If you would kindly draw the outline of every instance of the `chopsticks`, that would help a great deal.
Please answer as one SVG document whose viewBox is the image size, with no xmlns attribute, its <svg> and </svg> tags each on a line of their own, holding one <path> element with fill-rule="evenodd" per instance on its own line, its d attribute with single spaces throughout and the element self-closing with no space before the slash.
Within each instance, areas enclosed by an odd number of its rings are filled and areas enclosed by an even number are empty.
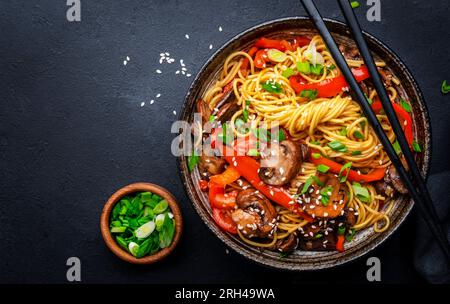
<svg viewBox="0 0 450 304">
<path fill-rule="evenodd" d="M 412 174 L 413 180 L 411 180 L 409 175 L 387 136 L 384 132 L 382 127 L 365 96 L 354 77 L 345 59 L 341 53 L 336 43 L 327 28 L 320 14 L 315 5 L 313 0 L 302 0 L 303 5 L 310 16 L 350 87 L 369 122 L 374 130 L 390 159 L 414 201 L 417 205 L 425 221 L 441 247 L 448 261 L 450 261 L 450 247 L 448 241 L 433 205 L 429 192 L 417 166 L 394 110 L 377 69 L 373 58 L 364 39 L 362 32 L 353 10 L 348 0 L 338 0 L 344 15 L 360 50 L 386 114 L 390 122 Z M 418 190 L 414 185 L 418 185 Z"/>
</svg>

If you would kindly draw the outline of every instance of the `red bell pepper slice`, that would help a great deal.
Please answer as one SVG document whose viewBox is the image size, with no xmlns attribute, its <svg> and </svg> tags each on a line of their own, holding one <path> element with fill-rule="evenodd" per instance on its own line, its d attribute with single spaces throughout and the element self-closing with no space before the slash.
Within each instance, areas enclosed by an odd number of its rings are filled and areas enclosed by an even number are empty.
<svg viewBox="0 0 450 304">
<path fill-rule="evenodd" d="M 299 36 L 295 38 L 293 44 L 293 51 L 295 51 L 298 47 L 302 47 L 310 44 L 311 40 L 311 39 L 304 36 Z"/>
<path fill-rule="evenodd" d="M 218 185 L 224 187 L 227 185 L 232 183 L 237 180 L 240 176 L 239 172 L 233 167 L 229 166 L 223 173 L 215 175 L 210 177 L 210 181 L 213 183 Z"/>
<path fill-rule="evenodd" d="M 207 181 L 203 179 L 202 178 L 199 182 L 199 186 L 201 190 L 201 191 L 206 192 L 208 189 L 208 181 Z"/>
<path fill-rule="evenodd" d="M 260 165 L 254 158 L 246 156 L 224 156 L 225 159 L 230 165 L 235 167 L 242 177 L 243 177 L 255 188 L 268 198 L 274 202 L 302 216 L 306 220 L 312 222 L 313 220 L 311 217 L 299 209 L 297 204 L 292 204 L 293 200 L 291 196 L 284 188 L 275 186 L 271 186 L 264 183 L 259 177 L 258 172 Z"/>
<path fill-rule="evenodd" d="M 292 47 L 289 42 L 285 40 L 271 39 L 263 37 L 261 37 L 255 42 L 254 46 L 260 48 L 277 49 L 281 51 L 291 50 Z"/>
<path fill-rule="evenodd" d="M 342 92 L 344 88 L 349 87 L 343 75 L 341 75 L 331 79 L 326 79 L 320 82 L 316 83 L 308 83 L 304 78 L 299 75 L 294 75 L 289 78 L 290 83 L 292 87 L 297 94 L 301 93 L 304 90 L 317 90 L 318 97 L 333 97 Z M 364 65 L 359 68 L 353 68 L 352 72 L 355 78 L 358 82 L 362 81 L 370 77 L 367 69 Z"/>
<path fill-rule="evenodd" d="M 376 168 L 371 173 L 365 174 L 359 173 L 354 170 L 345 169 L 341 172 L 342 176 L 348 175 L 347 179 L 351 181 L 361 182 L 359 183 L 370 182 L 380 180 L 384 177 L 386 169 L 384 168 Z M 339 174 L 343 166 L 340 164 L 321 155 L 319 157 L 317 150 L 311 150 L 311 154 L 310 158 L 312 163 L 318 165 L 322 164 L 327 166 L 331 169 L 329 169 L 332 173 Z M 312 156 L 313 152 L 316 155 Z"/>
<path fill-rule="evenodd" d="M 392 101 L 392 105 L 396 113 L 398 118 L 402 121 L 403 121 L 403 128 L 406 139 L 409 145 L 412 149 L 413 139 L 412 118 L 411 117 L 407 111 L 400 105 L 393 102 Z M 375 100 L 372 104 L 371 106 L 373 111 L 377 113 L 382 109 L 382 105 L 380 101 L 379 100 Z"/>
<path fill-rule="evenodd" d="M 231 215 L 229 210 L 213 208 L 212 210 L 213 212 L 213 217 L 218 226 L 224 230 L 228 232 L 233 234 L 237 234 L 237 227 L 236 223 L 232 220 Z"/>
<path fill-rule="evenodd" d="M 249 62 L 248 58 L 245 57 L 242 64 L 240 69 L 243 70 L 247 70 L 249 63 Z M 248 55 L 253 58 L 253 57 L 256 53 L 258 50 L 258 48 L 254 46 L 248 51 Z"/>
<path fill-rule="evenodd" d="M 215 182 L 210 182 L 209 185 L 209 200 L 211 204 L 212 208 L 225 209 L 231 209 L 235 207 L 236 203 L 237 191 L 233 191 L 225 194 L 225 190 L 224 186 L 213 183 Z"/>
<path fill-rule="evenodd" d="M 343 235 L 338 235 L 336 246 L 336 250 L 340 252 L 344 252 L 344 248 L 345 236 Z"/>
<path fill-rule="evenodd" d="M 255 67 L 259 68 L 261 69 L 266 67 L 266 63 L 267 55 L 266 50 L 262 49 L 264 50 L 261 50 L 257 51 L 255 56 L 254 63 Z"/>
</svg>

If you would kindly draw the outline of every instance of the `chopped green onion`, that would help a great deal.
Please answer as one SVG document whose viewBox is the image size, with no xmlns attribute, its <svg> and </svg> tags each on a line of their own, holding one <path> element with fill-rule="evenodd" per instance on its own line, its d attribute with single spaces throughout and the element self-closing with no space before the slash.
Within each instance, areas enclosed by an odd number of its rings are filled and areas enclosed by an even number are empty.
<svg viewBox="0 0 450 304">
<path fill-rule="evenodd" d="M 260 155 L 259 151 L 257 150 L 259 149 L 253 148 L 251 149 L 249 149 L 247 153 L 248 156 L 257 157 L 261 156 Z"/>
<path fill-rule="evenodd" d="M 278 134 L 275 134 L 271 133 L 270 135 L 271 139 L 278 140 L 276 141 L 280 142 L 286 139 L 286 137 L 285 133 L 283 129 L 279 129 L 278 132 Z"/>
<path fill-rule="evenodd" d="M 112 227 L 111 229 L 111 233 L 121 233 L 126 232 L 124 231 L 128 228 L 126 227 L 120 226 L 122 227 Z"/>
<path fill-rule="evenodd" d="M 324 68 L 323 65 L 319 64 L 315 64 L 317 65 L 311 65 L 311 73 L 315 75 L 321 75 Z"/>
<path fill-rule="evenodd" d="M 373 100 L 369 98 L 365 93 L 364 96 L 365 96 L 367 101 L 369 104 L 370 105 L 372 105 L 373 101 Z"/>
<path fill-rule="evenodd" d="M 308 178 L 303 186 L 302 190 L 300 194 L 305 194 L 308 190 L 308 189 L 311 185 L 313 181 L 313 177 L 312 176 Z"/>
<path fill-rule="evenodd" d="M 320 173 L 324 173 L 329 172 L 327 171 L 331 168 L 327 166 L 322 164 L 319 164 L 317 167 L 317 171 L 322 172 Z"/>
<path fill-rule="evenodd" d="M 360 5 L 361 4 L 357 1 L 353 1 L 350 3 L 352 8 L 354 9 L 359 7 Z"/>
<path fill-rule="evenodd" d="M 414 151 L 419 153 L 423 151 L 422 150 L 421 146 L 418 142 L 414 141 L 413 140 L 412 146 Z"/>
<path fill-rule="evenodd" d="M 310 74 L 311 72 L 311 66 L 309 62 L 297 62 L 297 70 L 301 73 L 306 74 Z"/>
<path fill-rule="evenodd" d="M 363 139 L 365 138 L 363 134 L 361 132 L 357 131 L 355 131 L 354 133 L 353 131 L 353 136 L 357 138 L 358 139 Z"/>
<path fill-rule="evenodd" d="M 320 142 L 318 141 L 310 141 L 310 144 L 316 145 L 320 145 Z"/>
<path fill-rule="evenodd" d="M 345 127 L 343 127 L 339 132 L 340 135 L 345 136 L 347 135 L 347 128 Z"/>
<path fill-rule="evenodd" d="M 346 241 L 349 242 L 354 238 L 355 234 L 355 229 L 352 228 L 352 230 L 351 228 L 345 237 Z"/>
<path fill-rule="evenodd" d="M 353 151 L 352 151 L 351 155 L 354 156 L 360 155 L 363 153 L 361 151 L 357 150 Z"/>
<path fill-rule="evenodd" d="M 200 157 L 193 152 L 193 154 L 189 156 L 188 157 L 188 168 L 191 173 L 195 167 L 196 167 L 200 160 Z"/>
<path fill-rule="evenodd" d="M 300 94 L 300 97 L 305 97 L 311 100 L 313 100 L 317 98 L 318 92 L 316 89 L 305 89 L 307 90 L 302 90 Z"/>
<path fill-rule="evenodd" d="M 446 83 L 448 82 L 445 79 L 442 83 L 441 88 L 441 92 L 444 94 L 446 94 L 450 92 L 450 85 Z"/>
<path fill-rule="evenodd" d="M 267 52 L 267 56 L 270 60 L 275 62 L 280 63 L 286 60 L 287 59 L 287 55 L 283 52 L 276 49 L 269 49 Z"/>
<path fill-rule="evenodd" d="M 321 181 L 320 180 L 317 176 L 312 176 L 313 179 L 318 186 L 323 187 L 324 185 L 325 184 Z"/>
<path fill-rule="evenodd" d="M 251 101 L 247 100 L 242 114 L 244 122 L 248 122 L 249 113 L 248 108 L 250 104 L 250 102 Z"/>
<path fill-rule="evenodd" d="M 330 194 L 327 193 L 332 192 L 333 192 L 333 188 L 332 186 L 328 186 L 324 188 L 323 188 L 320 193 L 321 197 L 321 201 L 322 205 L 326 207 L 328 205 L 330 198 Z"/>
<path fill-rule="evenodd" d="M 318 159 L 322 156 L 321 155 L 320 153 L 313 153 L 311 154 L 313 158 Z"/>
<path fill-rule="evenodd" d="M 209 120 L 211 122 L 215 120 L 217 118 L 213 115 L 210 115 Z"/>
<path fill-rule="evenodd" d="M 397 140 L 392 144 L 394 149 L 397 155 L 398 154 L 402 153 L 402 152 L 399 142 Z"/>
<path fill-rule="evenodd" d="M 354 192 L 356 197 L 357 197 L 363 202 L 369 202 L 370 200 L 370 196 L 369 192 L 367 188 L 361 186 L 361 184 L 354 182 L 352 186 Z"/>
<path fill-rule="evenodd" d="M 290 69 L 289 67 L 285 69 L 282 74 L 283 77 L 288 78 L 296 73 L 295 72 L 291 67 Z"/>
<path fill-rule="evenodd" d="M 333 64 L 327 68 L 330 70 L 333 70 L 337 67 L 335 66 L 337 65 Z"/>
<path fill-rule="evenodd" d="M 284 92 L 280 84 L 276 82 L 274 82 L 266 81 L 265 83 L 261 83 L 262 88 L 266 91 L 270 93 L 276 93 L 276 94 Z"/>
<path fill-rule="evenodd" d="M 339 152 L 346 152 L 348 150 L 345 144 L 342 143 L 336 140 L 334 141 L 332 141 L 327 144 L 332 150 Z"/>
<path fill-rule="evenodd" d="M 319 233 L 315 235 L 315 239 L 319 239 L 322 238 L 323 235 Z"/>
<path fill-rule="evenodd" d="M 404 110 L 405 109 L 409 114 L 411 111 L 411 106 L 402 98 L 400 101 L 400 103 Z"/>
<path fill-rule="evenodd" d="M 351 166 L 352 166 L 352 162 L 348 162 L 342 166 L 339 172 L 338 177 L 340 183 L 344 183 L 347 179 L 350 172 Z M 341 175 L 343 174 L 345 170 L 347 170 L 346 171 L 345 175 Z"/>
<path fill-rule="evenodd" d="M 344 235 L 346 230 L 346 229 L 345 225 L 341 225 L 343 226 L 339 226 L 338 229 L 338 235 Z"/>
</svg>

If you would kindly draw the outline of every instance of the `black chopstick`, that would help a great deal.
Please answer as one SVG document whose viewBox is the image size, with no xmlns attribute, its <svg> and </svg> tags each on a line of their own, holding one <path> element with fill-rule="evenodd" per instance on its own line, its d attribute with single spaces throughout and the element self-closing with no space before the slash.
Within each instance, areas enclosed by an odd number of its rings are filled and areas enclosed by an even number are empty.
<svg viewBox="0 0 450 304">
<path fill-rule="evenodd" d="M 327 28 L 321 16 L 312 0 L 302 0 L 303 5 L 313 21 L 316 27 L 319 31 L 324 41 L 349 85 L 353 91 L 364 113 L 384 148 L 390 159 L 408 190 L 410 195 L 417 204 L 427 224 L 441 246 L 448 260 L 450 261 L 450 247 L 437 218 L 436 213 L 431 211 L 432 205 L 430 200 L 423 199 L 421 194 L 416 189 L 406 170 L 403 166 L 399 157 L 395 151 L 387 136 L 384 132 L 382 127 L 367 101 L 365 96 L 354 77 L 345 59 L 341 53 L 336 43 Z M 402 137 L 396 132 L 397 137 Z M 406 141 L 403 136 L 404 144 Z M 399 133 L 403 134 L 403 130 Z"/>
<path fill-rule="evenodd" d="M 353 36 L 370 74 L 374 85 L 385 112 L 395 133 L 403 154 L 412 173 L 413 178 L 420 191 L 422 196 L 425 201 L 425 207 L 428 208 L 434 219 L 436 220 L 441 231 L 440 236 L 444 238 L 445 246 L 445 250 L 449 251 L 447 239 L 440 223 L 430 195 L 427 187 L 413 156 L 401 126 L 398 120 L 394 109 L 391 104 L 390 99 L 379 74 L 373 58 L 365 40 L 359 23 L 353 9 L 348 0 L 338 0 L 340 6 L 346 20 L 346 21 L 350 28 Z"/>
</svg>

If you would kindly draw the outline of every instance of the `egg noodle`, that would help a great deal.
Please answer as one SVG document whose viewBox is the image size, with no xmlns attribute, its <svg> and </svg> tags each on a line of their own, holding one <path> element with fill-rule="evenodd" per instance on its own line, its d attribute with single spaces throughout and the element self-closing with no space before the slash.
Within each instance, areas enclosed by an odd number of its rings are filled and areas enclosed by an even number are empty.
<svg viewBox="0 0 450 304">
<path fill-rule="evenodd" d="M 214 110 L 223 95 L 223 88 L 231 82 L 238 103 L 242 108 L 233 115 L 230 124 L 236 136 L 246 136 L 237 130 L 235 123 L 247 108 L 250 123 L 256 125 L 262 122 L 278 124 L 287 131 L 292 139 L 300 142 L 318 151 L 327 158 L 336 159 L 341 163 L 351 162 L 354 168 L 366 174 L 377 168 L 385 168 L 390 165 L 390 161 L 372 128 L 368 123 L 359 105 L 343 91 L 335 97 L 310 99 L 297 95 L 288 79 L 283 76 L 283 71 L 289 68 L 296 70 L 296 64 L 307 59 L 309 49 L 313 47 L 323 58 L 323 71 L 318 75 L 301 73 L 302 77 L 310 83 L 316 83 L 339 76 L 340 72 L 320 36 L 314 36 L 308 46 L 299 47 L 294 51 L 286 51 L 286 60 L 270 67 L 256 71 L 252 57 L 242 51 L 233 52 L 226 59 L 218 79 L 204 94 L 203 100 Z M 370 195 L 368 202 L 362 202 L 354 193 L 350 182 L 346 181 L 349 197 L 347 208 L 354 210 L 357 218 L 353 228 L 359 230 L 372 226 L 375 232 L 385 231 L 390 225 L 389 214 L 393 207 L 389 199 L 377 193 L 375 187 L 370 184 L 365 185 Z M 259 247 L 272 247 L 277 240 L 285 238 L 308 223 L 299 216 L 286 209 L 277 206 L 278 218 L 277 230 L 270 243 L 259 243 L 247 238 L 239 232 L 240 237 L 247 243 Z M 304 161 L 296 177 L 290 183 L 290 193 L 295 194 L 300 186 L 311 176 L 316 174 L 316 165 Z M 395 142 L 395 135 L 385 115 L 376 115 L 391 142 Z M 332 150 L 327 144 L 333 141 L 338 141 L 344 144 L 350 152 L 357 151 L 357 153 L 343 153 Z M 282 89 L 282 93 L 272 93 L 265 90 L 260 85 L 265 82 L 277 83 Z M 359 67 L 364 63 L 359 60 L 347 60 L 350 67 Z M 388 91 L 393 101 L 398 93 L 394 87 L 389 87 Z M 244 60 L 248 60 L 248 70 L 240 70 Z M 370 89 L 369 99 L 373 100 L 376 96 L 376 92 Z M 377 66 L 385 66 L 385 62 L 377 62 Z"/>
</svg>

